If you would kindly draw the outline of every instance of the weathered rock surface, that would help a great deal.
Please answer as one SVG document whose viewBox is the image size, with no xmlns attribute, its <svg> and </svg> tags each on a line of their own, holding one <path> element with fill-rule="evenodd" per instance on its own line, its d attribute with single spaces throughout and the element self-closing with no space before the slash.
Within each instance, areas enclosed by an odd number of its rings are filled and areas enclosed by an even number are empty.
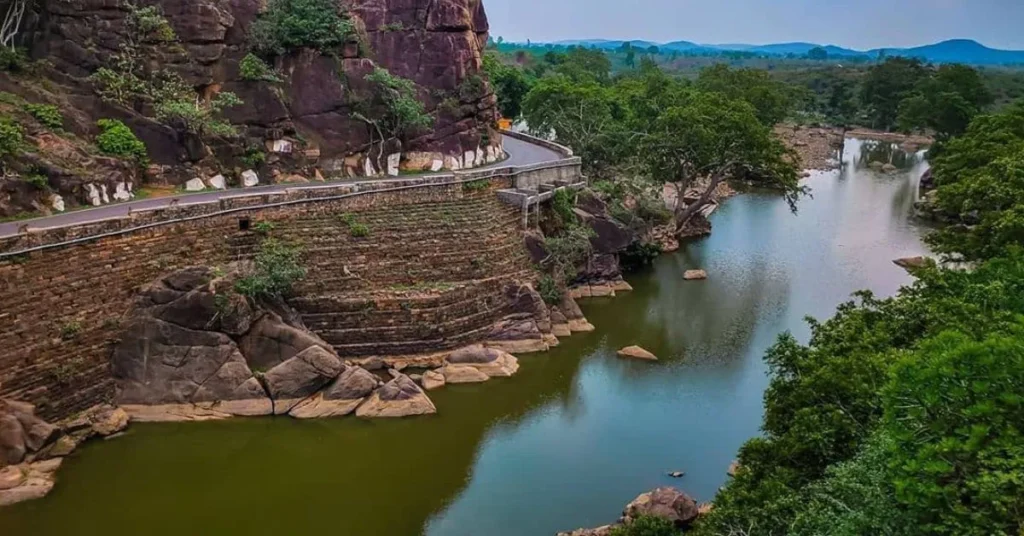
<svg viewBox="0 0 1024 536">
<path fill-rule="evenodd" d="M 5 506 L 44 497 L 52 490 L 55 482 L 54 474 L 61 464 L 62 459 L 57 459 L 6 467 L 0 471 L 0 506 Z"/>
<path fill-rule="evenodd" d="M 65 132 L 87 141 L 96 135 L 98 118 L 114 118 L 125 122 L 146 144 L 150 158 L 161 172 L 146 179 L 180 185 L 197 177 L 216 177 L 227 170 L 246 169 L 243 147 L 267 145 L 273 156 L 256 172 L 270 178 L 269 168 L 286 177 L 297 171 L 313 177 L 313 166 L 335 175 L 363 173 L 371 143 L 370 130 L 351 113 L 374 89 L 364 78 L 377 66 L 414 82 L 427 111 L 435 116 L 433 127 L 384 154 L 401 158 L 402 169 L 437 167 L 457 158 L 460 167 L 466 164 L 463 155 L 474 154 L 469 165 L 481 165 L 500 153 L 498 137 L 488 130 L 497 117 L 496 98 L 482 74 L 482 53 L 490 29 L 481 0 L 354 0 L 343 3 L 358 35 L 331 51 L 293 50 L 272 61 L 283 81 L 277 84 L 243 79 L 238 63 L 251 49 L 248 41 L 251 25 L 268 3 L 260 0 L 151 0 L 167 19 L 179 42 L 162 44 L 152 38 L 139 47 L 137 61 L 181 75 L 186 86 L 196 88 L 197 98 L 207 99 L 221 91 L 234 92 L 244 102 L 224 112 L 247 139 L 231 144 L 194 135 L 181 125 L 156 122 L 147 107 L 119 106 L 102 101 L 87 78 L 102 67 L 109 67 L 121 44 L 129 42 L 128 5 L 107 0 L 83 0 L 71 2 L 39 2 L 32 7 L 20 34 L 34 59 L 45 58 L 50 65 L 39 68 L 30 85 L 4 74 L 1 89 L 35 102 L 52 101 L 63 109 Z M 71 203 L 110 202 L 120 185 L 142 182 L 129 163 L 88 153 L 70 160 L 58 152 L 35 150 L 24 169 L 44 169 L 54 190 Z M 42 208 L 44 193 L 17 179 L 0 179 L 0 216 Z M 40 96 L 38 77 L 45 77 L 46 97 Z M 238 181 L 248 186 L 255 182 L 251 175 Z M 225 180 L 210 180 L 215 188 L 223 187 Z M 396 168 L 371 163 L 370 168 Z M 75 141 L 80 150 L 89 143 Z"/>
<path fill-rule="evenodd" d="M 683 274 L 683 279 L 688 281 L 699 280 L 704 280 L 708 278 L 707 272 L 703 270 L 688 270 Z"/>
<path fill-rule="evenodd" d="M 19 464 L 29 456 L 41 451 L 56 441 L 61 433 L 59 428 L 41 419 L 35 415 L 35 408 L 30 404 L 0 399 L 0 466 Z"/>
<path fill-rule="evenodd" d="M 497 377 L 508 377 L 513 375 L 519 370 L 519 364 L 517 358 L 507 352 L 494 348 L 488 348 L 481 345 L 473 345 L 458 350 L 449 355 L 447 361 L 452 364 L 469 366 L 474 368 L 490 378 Z"/>
<path fill-rule="evenodd" d="M 509 316 L 493 325 L 486 337 L 486 346 L 500 349 L 510 353 L 527 353 L 547 351 L 550 346 L 545 340 L 544 334 L 541 330 L 536 319 L 532 313 L 522 313 Z"/>
<path fill-rule="evenodd" d="M 643 360 L 655 361 L 659 360 L 654 354 L 638 346 L 631 346 L 620 349 L 617 353 L 619 357 Z"/>
<path fill-rule="evenodd" d="M 473 366 L 467 365 L 447 365 L 440 370 L 444 377 L 446 384 L 480 383 L 488 381 L 490 377 Z"/>
<path fill-rule="evenodd" d="M 408 376 L 400 375 L 377 390 L 361 405 L 355 411 L 356 416 L 367 418 L 392 418 L 436 413 L 436 408 L 433 403 L 420 388 Z"/>
<path fill-rule="evenodd" d="M 117 383 L 117 401 L 137 420 L 207 420 L 239 415 L 283 414 L 327 385 L 344 371 L 342 362 L 328 345 L 301 325 L 298 316 L 281 304 L 254 304 L 232 293 L 234 272 L 222 277 L 204 266 L 177 271 L 144 288 L 124 323 L 124 336 L 113 352 L 112 370 Z"/>
<path fill-rule="evenodd" d="M 893 260 L 894 264 L 909 271 L 911 271 L 926 267 L 930 262 L 928 258 L 923 256 L 918 256 L 914 257 L 910 257 Z"/>
<path fill-rule="evenodd" d="M 696 501 L 683 492 L 671 487 L 661 487 L 646 493 L 641 494 L 627 505 L 623 512 L 622 523 L 629 524 L 639 516 L 652 516 L 664 518 L 674 523 L 677 528 L 687 528 L 699 515 L 698 507 Z"/>
<path fill-rule="evenodd" d="M 294 417 L 306 419 L 311 418 L 337 417 L 350 414 L 376 389 L 381 382 L 376 376 L 360 367 L 352 366 L 345 369 L 326 389 L 303 401 L 290 410 L 289 414 Z"/>
<path fill-rule="evenodd" d="M 438 371 L 431 370 L 424 373 L 421 382 L 423 389 L 430 391 L 443 387 L 446 383 L 444 374 Z"/>
</svg>

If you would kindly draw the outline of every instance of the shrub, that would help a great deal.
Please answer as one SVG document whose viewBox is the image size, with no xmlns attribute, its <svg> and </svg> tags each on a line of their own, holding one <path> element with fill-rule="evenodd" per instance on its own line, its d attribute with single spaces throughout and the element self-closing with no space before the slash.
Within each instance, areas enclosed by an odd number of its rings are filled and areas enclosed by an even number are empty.
<svg viewBox="0 0 1024 536">
<path fill-rule="evenodd" d="M 562 294 L 563 292 L 561 287 L 555 279 L 549 275 L 546 274 L 541 276 L 538 282 L 538 292 L 546 303 L 550 305 L 558 305 L 561 301 Z"/>
<path fill-rule="evenodd" d="M 17 48 L 4 47 L 0 47 L 0 71 L 16 72 L 24 70 L 27 66 L 28 62 L 28 58 L 23 49 Z"/>
<path fill-rule="evenodd" d="M 275 225 L 271 222 L 264 221 L 260 221 L 253 225 L 253 231 L 264 236 L 267 235 L 275 229 Z"/>
<path fill-rule="evenodd" d="M 621 525 L 612 529 L 608 536 L 676 536 L 680 534 L 671 521 L 660 517 L 650 516 L 640 516 L 627 525 Z"/>
<path fill-rule="evenodd" d="M 659 244 L 644 242 L 633 242 L 620 256 L 620 261 L 624 271 L 633 271 L 649 265 L 662 253 L 663 249 Z"/>
<path fill-rule="evenodd" d="M 25 111 L 32 115 L 35 119 L 48 128 L 52 130 L 58 130 L 63 128 L 63 117 L 60 111 L 56 106 L 47 104 L 39 104 L 27 103 L 24 107 Z"/>
<path fill-rule="evenodd" d="M 266 239 L 261 243 L 252 263 L 245 276 L 236 281 L 235 290 L 239 293 L 252 299 L 267 298 L 279 298 L 290 292 L 293 284 L 305 276 L 306 272 L 299 262 L 300 258 L 300 248 L 272 239 Z"/>
<path fill-rule="evenodd" d="M 416 85 L 410 80 L 391 74 L 388 70 L 379 67 L 363 78 L 375 88 L 372 105 L 383 109 L 378 118 L 371 119 L 363 115 L 357 117 L 374 126 L 379 131 L 382 138 L 387 139 L 393 137 L 401 138 L 417 130 L 429 127 L 433 122 L 432 117 L 425 112 L 424 104 L 416 98 Z"/>
<path fill-rule="evenodd" d="M 81 332 L 83 328 L 80 322 L 76 321 L 71 321 L 62 325 L 60 329 L 60 335 L 61 339 L 67 341 L 76 338 Z"/>
<path fill-rule="evenodd" d="M 282 80 L 274 70 L 264 61 L 255 55 L 250 53 L 245 56 L 239 63 L 240 75 L 243 80 L 254 81 L 281 82 Z"/>
<path fill-rule="evenodd" d="M 466 182 L 462 184 L 463 191 L 468 193 L 482 191 L 487 189 L 490 185 L 490 181 L 485 179 L 481 179 L 479 180 L 475 180 L 470 182 Z"/>
<path fill-rule="evenodd" d="M 0 118 L 0 158 L 5 158 L 19 151 L 23 142 L 23 130 L 21 126 L 10 118 Z"/>
<path fill-rule="evenodd" d="M 252 26 L 250 38 L 253 49 L 259 53 L 269 55 L 279 55 L 298 48 L 307 47 L 325 52 L 344 44 L 355 32 L 354 26 L 350 20 L 338 10 L 337 2 L 330 0 L 271 0 L 267 10 Z"/>
<path fill-rule="evenodd" d="M 159 99 L 156 104 L 156 118 L 165 123 L 178 122 L 184 125 L 187 130 L 200 135 L 208 134 L 218 136 L 233 137 L 238 135 L 237 129 L 227 121 L 216 116 L 226 108 L 243 104 L 243 101 L 232 92 L 221 92 L 207 103 L 197 102 L 189 93 L 181 92 L 174 92 L 174 97 L 167 99 Z"/>
<path fill-rule="evenodd" d="M 254 169 L 263 165 L 266 160 L 266 153 L 262 150 L 256 147 L 248 148 L 245 153 L 241 158 L 243 163 L 250 168 Z"/>
<path fill-rule="evenodd" d="M 132 160 L 140 165 L 144 165 L 149 160 L 145 144 L 121 121 L 113 119 L 102 119 L 97 122 L 101 132 L 96 141 L 101 152 L 108 155 L 116 156 Z"/>
<path fill-rule="evenodd" d="M 549 257 L 546 262 L 550 265 L 553 273 L 562 278 L 565 283 L 570 283 L 578 273 L 578 267 L 586 261 L 592 252 L 590 240 L 594 233 L 591 229 L 578 225 L 569 225 L 560 236 L 546 238 L 544 244 L 549 253 Z"/>
<path fill-rule="evenodd" d="M 369 227 L 362 223 L 354 223 L 349 226 L 350 233 L 352 237 L 356 238 L 360 238 L 369 236 L 370 232 Z"/>
<path fill-rule="evenodd" d="M 32 174 L 24 177 L 25 182 L 30 184 L 39 189 L 45 189 L 49 187 L 48 179 L 45 175 L 39 174 Z"/>
<path fill-rule="evenodd" d="M 571 225 L 577 223 L 577 218 L 574 209 L 576 202 L 576 196 L 574 192 L 566 188 L 563 188 L 556 191 L 552 201 L 552 207 L 559 220 L 565 225 Z"/>
</svg>

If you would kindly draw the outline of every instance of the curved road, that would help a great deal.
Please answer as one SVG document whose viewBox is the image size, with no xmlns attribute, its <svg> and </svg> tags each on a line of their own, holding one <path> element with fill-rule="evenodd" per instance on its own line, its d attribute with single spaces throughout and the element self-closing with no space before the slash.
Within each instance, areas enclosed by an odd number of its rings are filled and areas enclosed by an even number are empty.
<svg viewBox="0 0 1024 536">
<path fill-rule="evenodd" d="M 26 224 L 32 229 L 42 229 L 80 224 L 100 220 L 125 216 L 129 213 L 129 209 L 138 210 L 158 208 L 168 206 L 172 200 L 181 200 L 181 204 L 205 203 L 217 200 L 223 197 L 245 194 L 278 193 L 288 190 L 316 187 L 322 187 L 326 184 L 338 184 L 367 181 L 375 179 L 358 178 L 333 181 L 323 183 L 271 185 L 240 189 L 232 189 L 171 196 L 112 204 L 32 219 L 0 223 L 0 238 L 18 234 L 18 228 Z M 560 160 L 562 156 L 553 150 L 508 136 L 503 136 L 503 146 L 509 157 L 501 162 L 473 169 L 484 169 L 496 167 L 523 166 Z M 408 179 L 410 175 L 389 179 L 377 179 L 381 181 L 398 181 Z"/>
</svg>

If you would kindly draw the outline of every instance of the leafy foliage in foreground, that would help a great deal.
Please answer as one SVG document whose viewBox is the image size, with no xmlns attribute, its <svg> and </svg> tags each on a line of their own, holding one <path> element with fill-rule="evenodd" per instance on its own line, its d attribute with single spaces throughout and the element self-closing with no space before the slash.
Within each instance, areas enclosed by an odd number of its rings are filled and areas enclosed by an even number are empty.
<svg viewBox="0 0 1024 536">
<path fill-rule="evenodd" d="M 141 166 L 149 160 L 145 144 L 123 122 L 113 119 L 100 119 L 97 124 L 101 131 L 96 141 L 101 152 L 108 155 L 116 156 L 132 160 Z"/>
</svg>

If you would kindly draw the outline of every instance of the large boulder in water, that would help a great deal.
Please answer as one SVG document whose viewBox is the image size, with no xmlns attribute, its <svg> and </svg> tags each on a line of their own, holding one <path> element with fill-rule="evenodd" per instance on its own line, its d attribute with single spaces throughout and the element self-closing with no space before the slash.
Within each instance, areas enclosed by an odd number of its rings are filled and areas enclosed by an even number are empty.
<svg viewBox="0 0 1024 536">
<path fill-rule="evenodd" d="M 289 415 L 298 418 L 318 418 L 343 416 L 352 413 L 381 383 L 377 377 L 363 368 L 355 366 L 350 366 L 327 387 L 322 391 L 303 401 L 289 411 Z"/>
<path fill-rule="evenodd" d="M 112 355 L 111 367 L 117 386 L 116 401 L 139 420 L 175 420 L 221 418 L 233 415 L 262 415 L 285 412 L 330 382 L 342 372 L 342 364 L 332 348 L 302 326 L 299 316 L 282 304 L 248 300 L 234 292 L 235 271 L 224 275 L 205 267 L 192 267 L 177 271 L 158 280 L 143 289 L 123 322 L 124 332 Z"/>
<path fill-rule="evenodd" d="M 510 377 L 518 371 L 519 365 L 517 358 L 505 351 L 495 348 L 488 348 L 481 345 L 473 345 L 455 351 L 448 356 L 447 360 L 450 364 L 467 366 L 472 367 L 481 372 L 490 378 L 497 377 Z"/>
<path fill-rule="evenodd" d="M 628 524 L 637 518 L 643 516 L 650 516 L 659 517 L 671 521 L 678 529 L 687 528 L 699 515 L 699 510 L 696 501 L 686 494 L 672 487 L 661 487 L 640 495 L 626 506 L 623 512 L 622 522 Z"/>
<path fill-rule="evenodd" d="M 361 405 L 356 410 L 356 416 L 365 418 L 388 417 L 401 417 L 436 413 L 436 408 L 433 403 L 413 380 L 402 374 L 398 376 L 377 390 Z"/>
<path fill-rule="evenodd" d="M 319 346 L 311 346 L 293 357 L 276 366 L 264 374 L 263 382 L 274 403 L 274 411 L 278 414 L 286 413 L 299 403 L 319 390 L 341 374 L 344 366 L 340 359 L 331 352 Z"/>
</svg>

